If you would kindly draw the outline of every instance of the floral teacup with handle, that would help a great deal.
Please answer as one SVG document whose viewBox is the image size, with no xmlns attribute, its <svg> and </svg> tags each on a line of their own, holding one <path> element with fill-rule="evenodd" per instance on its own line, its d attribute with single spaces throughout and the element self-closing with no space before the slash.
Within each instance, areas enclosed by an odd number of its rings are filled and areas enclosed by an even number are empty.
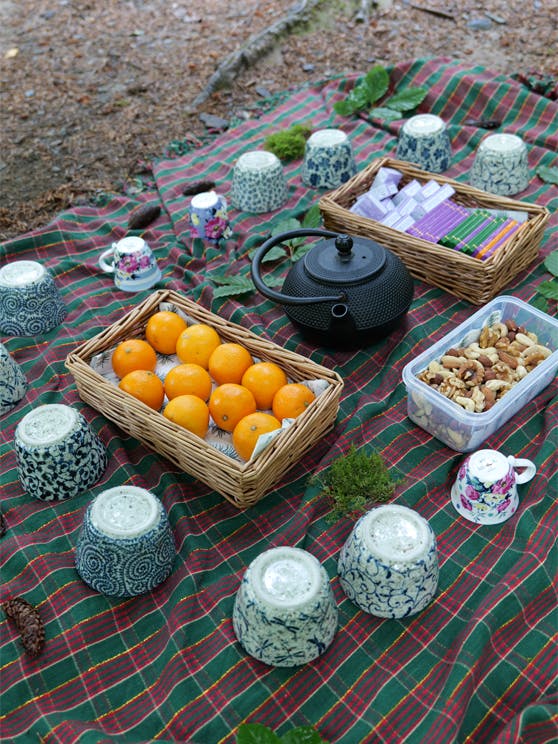
<svg viewBox="0 0 558 744">
<path fill-rule="evenodd" d="M 152 287 L 162 277 L 151 249 L 143 238 L 135 236 L 128 236 L 112 244 L 111 248 L 103 252 L 99 260 L 99 265 L 105 272 L 114 273 L 114 282 L 119 289 L 129 292 L 138 292 Z"/>
<path fill-rule="evenodd" d="M 451 500 L 458 513 L 470 521 L 481 524 L 497 524 L 505 521 L 516 512 L 519 502 L 517 485 L 530 481 L 536 473 L 536 466 L 531 460 L 506 456 L 496 450 L 484 449 L 478 451 L 466 458 L 460 466 L 456 480 L 451 491 Z M 524 469 L 519 474 L 515 469 Z"/>
</svg>

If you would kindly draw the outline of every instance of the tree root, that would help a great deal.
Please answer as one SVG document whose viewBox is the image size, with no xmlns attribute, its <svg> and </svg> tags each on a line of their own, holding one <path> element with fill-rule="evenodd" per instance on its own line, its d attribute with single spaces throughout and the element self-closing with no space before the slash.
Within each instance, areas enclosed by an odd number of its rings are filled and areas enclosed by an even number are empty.
<svg viewBox="0 0 558 744">
<path fill-rule="evenodd" d="M 208 99 L 211 94 L 217 90 L 231 85 L 240 70 L 248 68 L 269 51 L 275 42 L 283 35 L 291 31 L 297 25 L 305 22 L 309 19 L 310 13 L 324 0 L 301 0 L 281 19 L 249 39 L 246 44 L 226 57 L 211 76 L 207 84 L 193 102 L 193 108 L 197 107 Z"/>
</svg>

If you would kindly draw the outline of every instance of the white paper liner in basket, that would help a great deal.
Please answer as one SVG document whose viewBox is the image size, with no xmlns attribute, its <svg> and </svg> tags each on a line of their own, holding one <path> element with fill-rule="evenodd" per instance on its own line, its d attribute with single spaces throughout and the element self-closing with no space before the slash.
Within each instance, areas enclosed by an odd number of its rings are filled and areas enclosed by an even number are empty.
<svg viewBox="0 0 558 744">
<path fill-rule="evenodd" d="M 232 434 L 219 428 L 210 417 L 210 423 L 205 439 L 206 443 L 235 460 L 245 462 L 237 453 L 232 443 Z M 98 353 L 89 360 L 91 368 L 109 382 L 117 386 L 120 380 L 113 370 L 111 361 L 115 346 Z M 280 429 L 260 435 L 257 441 L 250 460 L 256 457 L 272 442 L 275 437 L 294 423 L 295 419 L 283 419 Z M 155 374 L 164 382 L 167 373 L 174 367 L 182 363 L 176 355 L 164 355 L 156 352 L 157 359 Z M 317 398 L 323 392 L 328 388 L 329 384 L 326 379 L 314 379 L 299 382 L 311 390 Z M 172 303 L 162 301 L 159 305 L 159 311 L 170 311 L 176 313 L 185 320 L 188 325 L 196 324 L 198 321 L 190 317 Z M 165 395 L 161 412 L 169 401 Z M 254 362 L 261 361 L 254 357 Z M 213 388 L 217 387 L 214 380 Z M 287 382 L 293 382 L 289 378 Z"/>
</svg>

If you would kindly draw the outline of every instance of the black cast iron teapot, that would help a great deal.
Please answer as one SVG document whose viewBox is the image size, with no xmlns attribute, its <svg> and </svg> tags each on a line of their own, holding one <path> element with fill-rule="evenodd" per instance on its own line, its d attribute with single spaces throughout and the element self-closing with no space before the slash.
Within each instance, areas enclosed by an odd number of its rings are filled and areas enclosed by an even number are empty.
<svg viewBox="0 0 558 744">
<path fill-rule="evenodd" d="M 387 336 L 403 319 L 413 299 L 413 281 L 402 261 L 388 249 L 367 238 L 346 235 L 322 229 L 298 229 L 271 237 L 258 248 L 253 258 L 251 269 L 254 284 L 262 294 L 284 306 L 286 314 L 305 336 L 323 345 L 339 348 L 367 345 Z M 265 255 L 273 246 L 292 239 L 307 236 L 316 236 L 328 238 L 317 243 L 289 271 L 280 292 L 274 291 L 265 284 L 261 276 L 261 264 Z"/>
</svg>

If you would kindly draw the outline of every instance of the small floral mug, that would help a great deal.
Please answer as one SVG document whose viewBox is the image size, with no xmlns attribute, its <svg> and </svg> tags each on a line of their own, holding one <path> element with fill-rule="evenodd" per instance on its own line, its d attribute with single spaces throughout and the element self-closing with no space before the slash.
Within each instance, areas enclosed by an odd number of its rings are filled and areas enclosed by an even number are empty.
<svg viewBox="0 0 558 744">
<path fill-rule="evenodd" d="M 451 500 L 458 513 L 470 521 L 480 524 L 497 524 L 505 521 L 516 512 L 519 502 L 517 485 L 530 481 L 536 473 L 536 465 L 529 460 L 506 456 L 496 450 L 484 449 L 476 452 L 465 459 L 461 465 L 451 492 Z M 516 469 L 524 469 L 519 474 Z"/>
<path fill-rule="evenodd" d="M 152 251 L 149 246 L 143 238 L 134 236 L 128 236 L 115 243 L 100 256 L 99 265 L 105 272 L 114 273 L 115 284 L 119 289 L 129 292 L 136 292 L 151 288 L 161 278 L 161 274 Z"/>
<path fill-rule="evenodd" d="M 231 233 L 227 216 L 227 203 L 225 198 L 214 191 L 199 193 L 192 197 L 189 209 L 190 222 L 192 226 L 192 232 L 194 236 L 217 244 L 221 238 L 226 238 L 230 237 Z"/>
</svg>

